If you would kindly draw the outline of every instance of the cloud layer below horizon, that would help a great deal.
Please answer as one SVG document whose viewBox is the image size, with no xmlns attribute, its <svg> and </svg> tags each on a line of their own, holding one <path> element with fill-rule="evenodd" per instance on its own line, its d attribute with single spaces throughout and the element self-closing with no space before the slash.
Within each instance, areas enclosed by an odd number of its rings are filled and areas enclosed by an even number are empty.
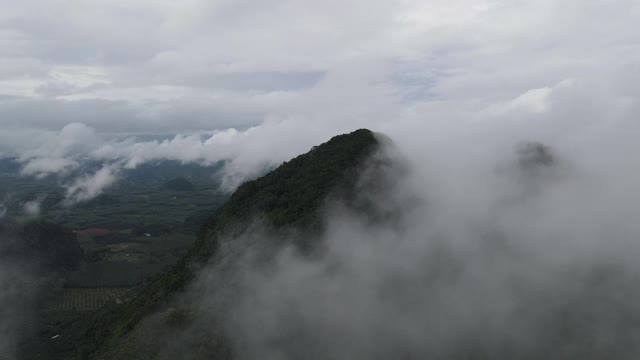
<svg viewBox="0 0 640 360">
<path fill-rule="evenodd" d="M 130 168 L 147 161 L 165 159 L 203 163 L 227 160 L 225 175 L 229 189 L 266 167 L 276 165 L 335 135 L 363 127 L 389 134 L 408 153 L 423 151 L 422 142 L 441 143 L 452 137 L 468 137 L 469 146 L 484 141 L 496 144 L 495 149 L 525 140 L 539 140 L 576 151 L 585 138 L 601 136 L 606 139 L 637 134 L 635 115 L 639 111 L 640 47 L 635 25 L 640 21 L 640 5 L 631 0 L 511 1 L 362 1 L 309 3 L 281 0 L 274 2 L 189 0 L 178 5 L 163 1 L 99 1 L 89 5 L 60 0 L 46 12 L 36 12 L 43 2 L 30 0 L 17 3 L 4 1 L 0 22 L 0 42 L 5 50 L 0 57 L 0 153 L 18 157 L 23 164 L 23 175 L 39 177 L 73 172 L 84 159 L 106 160 L 109 169 Z M 69 183 L 76 185 L 98 174 L 88 174 Z"/>
</svg>

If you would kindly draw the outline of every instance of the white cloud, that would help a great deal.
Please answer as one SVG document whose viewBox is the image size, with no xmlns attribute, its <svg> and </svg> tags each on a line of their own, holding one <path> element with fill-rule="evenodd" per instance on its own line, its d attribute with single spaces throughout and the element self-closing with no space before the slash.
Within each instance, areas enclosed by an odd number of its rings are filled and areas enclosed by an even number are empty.
<svg viewBox="0 0 640 360">
<path fill-rule="evenodd" d="M 120 166 L 113 164 L 103 166 L 94 173 L 86 175 L 74 180 L 71 184 L 67 185 L 66 190 L 66 197 L 65 202 L 67 205 L 71 205 L 94 198 L 99 195 L 108 187 L 115 183 L 119 176 Z"/>
<path fill-rule="evenodd" d="M 544 112 L 548 110 L 550 105 L 548 98 L 552 91 L 552 89 L 548 87 L 542 88 L 529 90 L 523 94 L 519 96 L 510 102 L 507 106 L 507 110 L 522 108 L 534 112 L 540 113 Z"/>
<path fill-rule="evenodd" d="M 52 174 L 57 174 L 64 175 L 75 169 L 79 166 L 78 162 L 74 160 L 62 158 L 48 158 L 45 157 L 41 158 L 34 158 L 27 161 L 21 170 L 21 174 L 29 176 L 35 176 L 39 178 L 42 178 Z"/>
<path fill-rule="evenodd" d="M 0 80 L 0 95 L 9 96 L 19 96 L 28 97 L 35 96 L 37 88 L 44 85 L 45 83 L 43 80 L 26 77 L 20 77 L 16 78 Z"/>
<path fill-rule="evenodd" d="M 554 91 L 558 89 L 561 90 L 572 86 L 574 82 L 572 79 L 566 79 L 551 87 L 547 86 L 539 88 L 530 89 L 511 100 L 489 106 L 486 110 L 488 115 L 497 116 L 501 116 L 510 115 L 510 113 L 525 112 L 537 113 L 540 114 L 549 111 L 552 105 L 552 96 Z"/>
<path fill-rule="evenodd" d="M 53 174 L 65 174 L 73 170 L 79 166 L 78 160 L 84 156 L 85 152 L 94 147 L 99 145 L 101 141 L 93 129 L 81 123 L 72 123 L 67 125 L 57 133 L 49 133 L 45 134 L 45 140 L 39 139 L 24 139 L 32 143 L 29 148 L 23 149 L 19 154 L 18 160 L 24 164 L 21 172 L 24 175 L 31 175 L 39 177 L 43 177 Z"/>
<path fill-rule="evenodd" d="M 22 204 L 23 213 L 29 216 L 37 216 L 40 214 L 41 210 L 41 206 L 42 202 L 45 198 L 45 196 L 40 196 L 35 199 L 27 201 Z"/>
</svg>

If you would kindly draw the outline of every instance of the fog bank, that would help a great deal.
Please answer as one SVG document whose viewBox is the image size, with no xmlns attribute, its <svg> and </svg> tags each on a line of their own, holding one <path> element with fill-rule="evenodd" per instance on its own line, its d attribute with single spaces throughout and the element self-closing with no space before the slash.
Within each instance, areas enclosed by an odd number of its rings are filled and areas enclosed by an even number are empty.
<svg viewBox="0 0 640 360">
<path fill-rule="evenodd" d="M 288 247 L 273 252 L 269 234 L 253 227 L 240 237 L 227 242 L 220 260 L 202 273 L 190 295 L 197 313 L 205 315 L 195 320 L 194 329 L 205 330 L 207 324 L 221 324 L 238 359 L 272 359 L 501 358 L 632 358 L 640 354 L 640 269 L 635 260 L 640 250 L 637 202 L 633 196 L 639 178 L 632 153 L 623 162 L 617 148 L 597 146 L 606 137 L 598 136 L 581 144 L 585 152 L 572 152 L 535 143 L 506 139 L 498 146 L 479 137 L 472 145 L 462 136 L 429 156 L 415 157 L 408 151 L 399 156 L 394 148 L 391 155 L 409 164 L 408 174 L 389 167 L 385 176 L 393 181 L 379 193 L 361 192 L 384 212 L 391 210 L 398 214 L 396 221 L 373 223 L 337 204 L 328 204 L 321 256 L 307 257 Z"/>
</svg>

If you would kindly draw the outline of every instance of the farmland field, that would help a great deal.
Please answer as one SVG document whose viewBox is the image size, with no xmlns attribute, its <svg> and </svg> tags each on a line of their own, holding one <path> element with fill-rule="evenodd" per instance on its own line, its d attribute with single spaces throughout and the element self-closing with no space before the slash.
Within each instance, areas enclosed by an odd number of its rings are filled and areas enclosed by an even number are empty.
<svg viewBox="0 0 640 360">
<path fill-rule="evenodd" d="M 49 311 L 60 312 L 79 312 L 95 310 L 110 302 L 116 302 L 118 299 L 122 301 L 130 292 L 131 288 L 68 288 L 63 290 L 61 294 L 55 299 L 48 309 Z"/>
<path fill-rule="evenodd" d="M 0 165 L 0 200 L 1 210 L 14 219 L 29 219 L 35 216 L 62 226 L 76 233 L 78 242 L 83 252 L 82 260 L 79 266 L 65 275 L 65 286 L 71 288 L 121 288 L 137 286 L 174 264 L 183 256 L 195 238 L 195 233 L 204 219 L 226 200 L 227 194 L 220 189 L 220 180 L 215 176 L 221 165 L 203 166 L 166 161 L 147 165 L 125 172 L 119 180 L 96 197 L 87 201 L 71 205 L 64 203 L 67 179 L 54 177 L 36 178 L 21 176 L 19 164 L 6 159 Z M 36 215 L 25 212 L 25 206 L 29 201 L 38 203 Z"/>
</svg>

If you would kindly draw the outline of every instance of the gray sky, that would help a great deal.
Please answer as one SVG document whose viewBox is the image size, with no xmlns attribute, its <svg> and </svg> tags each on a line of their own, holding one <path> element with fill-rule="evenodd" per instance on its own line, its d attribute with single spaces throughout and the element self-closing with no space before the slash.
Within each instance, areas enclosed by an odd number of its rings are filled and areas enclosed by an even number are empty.
<svg viewBox="0 0 640 360">
<path fill-rule="evenodd" d="M 338 133 L 364 127 L 388 133 L 410 150 L 426 140 L 437 142 L 452 136 L 508 143 L 528 138 L 570 144 L 594 133 L 636 130 L 640 73 L 640 36 L 636 30 L 640 17 L 640 3 L 633 0 L 401 0 L 304 1 L 206 0 L 128 0 L 92 1 L 0 0 L 0 152 L 21 155 L 27 176 L 70 170 L 83 157 L 118 160 L 127 168 L 152 159 L 166 158 L 187 161 L 233 160 L 227 170 L 231 179 L 240 179 L 265 164 L 277 164 Z M 149 143 L 131 135 L 180 134 L 171 141 Z"/>
</svg>

